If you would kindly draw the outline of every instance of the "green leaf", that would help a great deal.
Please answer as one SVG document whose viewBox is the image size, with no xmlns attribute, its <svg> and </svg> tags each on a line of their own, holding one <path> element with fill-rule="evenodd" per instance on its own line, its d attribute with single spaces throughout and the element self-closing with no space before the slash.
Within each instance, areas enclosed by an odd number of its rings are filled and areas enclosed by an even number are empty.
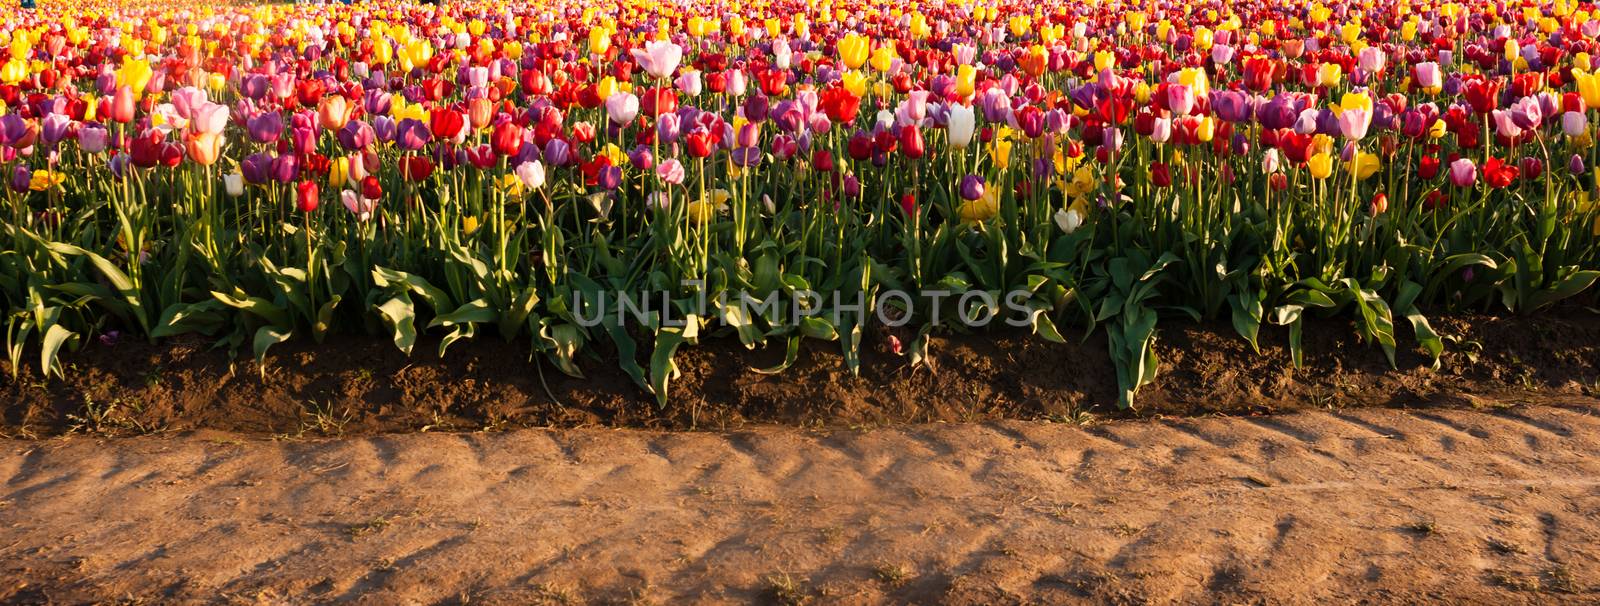
<svg viewBox="0 0 1600 606">
<path fill-rule="evenodd" d="M 414 305 L 407 294 L 402 294 L 374 307 L 384 323 L 390 330 L 393 342 L 404 353 L 408 355 L 412 352 L 417 336 L 417 332 L 414 324 L 415 316 Z"/>
<path fill-rule="evenodd" d="M 1239 293 L 1229 298 L 1229 302 L 1232 309 L 1232 322 L 1235 329 L 1241 336 L 1245 338 L 1255 352 L 1259 354 L 1258 334 L 1264 311 L 1260 300 L 1246 293 Z"/>
<path fill-rule="evenodd" d="M 292 335 L 292 331 L 280 329 L 273 326 L 262 326 L 256 333 L 253 340 L 253 348 L 256 360 L 264 373 L 265 359 L 268 349 L 272 346 L 287 341 Z"/>
<path fill-rule="evenodd" d="M 656 396 L 659 407 L 665 408 L 668 396 L 668 388 L 670 380 L 681 375 L 673 359 L 676 351 L 686 340 L 680 327 L 663 327 L 656 335 L 656 340 L 650 363 L 650 390 Z"/>
<path fill-rule="evenodd" d="M 451 312 L 438 315 L 429 323 L 428 328 L 456 326 L 462 324 L 471 324 L 492 322 L 499 319 L 500 314 L 492 308 L 489 302 L 480 298 L 466 303 Z"/>
<path fill-rule="evenodd" d="M 41 366 L 46 376 L 53 374 L 64 378 L 64 372 L 56 361 L 60 350 L 70 342 L 76 341 L 78 334 L 63 327 L 59 324 L 50 324 L 44 331 L 41 343 Z"/>
<path fill-rule="evenodd" d="M 792 335 L 786 341 L 785 356 L 782 362 L 776 365 L 770 367 L 755 369 L 753 371 L 760 374 L 766 374 L 770 375 L 780 373 L 792 366 L 797 360 L 801 339 L 801 335 Z"/>
</svg>

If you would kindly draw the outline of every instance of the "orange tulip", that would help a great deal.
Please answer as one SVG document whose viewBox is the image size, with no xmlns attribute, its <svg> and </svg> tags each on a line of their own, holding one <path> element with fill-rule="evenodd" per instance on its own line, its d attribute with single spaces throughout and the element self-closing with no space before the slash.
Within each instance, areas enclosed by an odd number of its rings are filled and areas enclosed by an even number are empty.
<svg viewBox="0 0 1600 606">
<path fill-rule="evenodd" d="M 317 113 L 320 125 L 325 129 L 336 131 L 344 127 L 350 118 L 351 108 L 343 95 L 329 95 L 323 97 L 318 104 Z"/>
<path fill-rule="evenodd" d="M 223 140 L 221 136 L 213 133 L 201 133 L 199 134 L 192 134 L 185 138 L 185 144 L 188 155 L 193 161 L 202 166 L 209 166 L 217 162 L 220 156 Z"/>
</svg>

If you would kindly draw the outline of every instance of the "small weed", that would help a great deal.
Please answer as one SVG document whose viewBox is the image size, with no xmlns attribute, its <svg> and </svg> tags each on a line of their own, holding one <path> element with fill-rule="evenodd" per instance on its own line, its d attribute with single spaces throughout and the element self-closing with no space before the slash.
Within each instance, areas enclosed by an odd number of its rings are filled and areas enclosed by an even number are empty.
<svg viewBox="0 0 1600 606">
<path fill-rule="evenodd" d="M 1130 537 L 1141 533 L 1144 529 L 1142 528 L 1125 523 L 1119 523 L 1111 527 L 1111 530 L 1116 534 L 1123 537 Z"/>
<path fill-rule="evenodd" d="M 352 540 L 365 536 L 381 532 L 393 524 L 393 518 L 385 516 L 380 516 L 363 523 L 351 525 L 347 530 L 349 535 Z"/>
<path fill-rule="evenodd" d="M 769 592 L 778 603 L 791 606 L 809 603 L 809 598 L 805 587 L 806 579 L 798 578 L 784 571 L 766 576 Z"/>
<path fill-rule="evenodd" d="M 103 403 L 96 401 L 85 394 L 83 405 L 78 414 L 68 414 L 67 419 L 70 424 L 68 433 L 114 434 L 127 429 L 137 433 L 149 433 L 153 430 L 133 417 L 142 412 L 143 408 L 137 401 L 125 401 L 119 398 Z M 124 411 L 133 413 L 126 415 Z"/>
<path fill-rule="evenodd" d="M 1500 569 L 1489 571 L 1490 580 L 1496 585 L 1517 591 L 1536 592 L 1541 591 L 1542 587 L 1540 580 L 1537 576 L 1517 573 L 1511 571 Z"/>
<path fill-rule="evenodd" d="M 1407 524 L 1403 528 L 1420 535 L 1427 536 L 1432 536 L 1438 533 L 1438 529 L 1434 521 L 1430 520 L 1418 520 Z"/>
<path fill-rule="evenodd" d="M 346 424 L 354 418 L 354 412 L 347 406 L 343 408 L 342 412 L 335 412 L 333 404 L 320 404 L 314 401 L 308 401 L 302 412 L 302 433 L 309 431 L 331 436 L 342 435 Z"/>
<path fill-rule="evenodd" d="M 905 584 L 909 577 L 909 571 L 904 565 L 884 563 L 877 566 L 874 570 L 875 575 L 879 580 L 892 587 L 899 587 Z"/>
<path fill-rule="evenodd" d="M 532 586 L 540 599 L 537 603 L 548 604 L 559 604 L 563 605 L 574 604 L 579 601 L 575 592 L 569 587 L 548 583 L 540 583 Z"/>
<path fill-rule="evenodd" d="M 1495 552 L 1502 555 L 1516 555 L 1525 553 L 1525 550 L 1519 546 L 1496 538 L 1490 538 L 1486 541 L 1489 548 Z"/>
</svg>

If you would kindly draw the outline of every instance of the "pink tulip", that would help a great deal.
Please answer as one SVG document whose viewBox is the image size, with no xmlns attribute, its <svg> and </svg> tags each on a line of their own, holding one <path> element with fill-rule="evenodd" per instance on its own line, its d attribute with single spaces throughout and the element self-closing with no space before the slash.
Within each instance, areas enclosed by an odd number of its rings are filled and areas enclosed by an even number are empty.
<svg viewBox="0 0 1600 606">
<path fill-rule="evenodd" d="M 1364 108 L 1348 108 L 1341 111 L 1338 116 L 1338 122 L 1341 133 L 1347 138 L 1354 140 L 1359 140 L 1365 137 L 1369 129 L 1372 119 L 1372 110 Z"/>
<path fill-rule="evenodd" d="M 685 170 L 681 162 L 674 158 L 668 158 L 659 164 L 656 169 L 658 176 L 665 182 L 672 185 L 678 185 L 683 183 L 685 176 Z"/>
<path fill-rule="evenodd" d="M 606 110 L 612 122 L 618 125 L 626 125 L 633 121 L 638 115 L 640 108 L 638 97 L 630 93 L 619 92 L 614 94 L 605 101 Z"/>
<path fill-rule="evenodd" d="M 697 96 L 703 91 L 703 83 L 700 71 L 687 71 L 679 76 L 675 82 L 676 86 L 687 96 Z"/>
<path fill-rule="evenodd" d="M 208 101 L 206 92 L 202 89 L 191 86 L 187 86 L 174 91 L 170 95 L 172 105 L 178 115 L 186 119 L 193 119 L 197 109 Z"/>
<path fill-rule="evenodd" d="M 1443 77 L 1439 64 L 1432 62 L 1418 63 L 1414 68 L 1414 72 L 1417 85 L 1422 88 L 1428 90 L 1435 90 L 1443 86 Z"/>
<path fill-rule="evenodd" d="M 1449 179 L 1454 186 L 1463 188 L 1470 187 L 1475 183 L 1477 176 L 1477 170 L 1475 165 L 1470 159 L 1462 158 L 1451 163 L 1449 167 Z"/>
<path fill-rule="evenodd" d="M 1168 106 L 1174 114 L 1181 116 L 1189 114 L 1194 108 L 1196 101 L 1195 94 L 1192 88 L 1186 85 L 1178 84 L 1171 84 L 1168 89 Z"/>
<path fill-rule="evenodd" d="M 677 67 L 682 58 L 683 50 L 679 45 L 666 41 L 650 41 L 645 43 L 644 48 L 630 51 L 634 59 L 645 72 L 658 79 L 664 79 L 670 77 Z"/>
<path fill-rule="evenodd" d="M 205 134 L 221 134 L 227 123 L 230 109 L 225 105 L 206 102 L 202 102 L 194 111 L 194 116 L 189 127 L 195 132 Z"/>
</svg>

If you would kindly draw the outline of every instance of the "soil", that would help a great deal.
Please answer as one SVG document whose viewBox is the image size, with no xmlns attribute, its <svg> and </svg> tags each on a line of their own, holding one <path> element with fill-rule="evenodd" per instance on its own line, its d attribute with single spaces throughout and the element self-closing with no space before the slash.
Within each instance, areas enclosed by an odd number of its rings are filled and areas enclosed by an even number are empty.
<svg viewBox="0 0 1600 606">
<path fill-rule="evenodd" d="M 1472 405 L 1477 398 L 1517 401 L 1600 397 L 1600 313 L 1574 308 L 1537 317 L 1459 316 L 1433 320 L 1435 329 L 1449 341 L 1438 370 L 1421 351 L 1401 349 L 1393 369 L 1377 346 L 1359 342 L 1349 321 L 1307 321 L 1305 369 L 1293 368 L 1283 328 L 1263 328 L 1259 355 L 1228 326 L 1180 325 L 1162 330 L 1157 343 L 1161 374 L 1136 397 L 1136 410 L 1119 410 L 1104 331 L 1059 345 L 1022 333 L 946 334 L 932 339 L 928 365 L 912 368 L 907 358 L 887 351 L 885 334 L 869 339 L 858 377 L 846 371 L 836 343 L 807 341 L 797 364 L 776 376 L 751 371 L 781 362 L 783 343 L 749 352 L 730 337 L 711 338 L 679 351 L 677 362 L 684 375 L 671 384 L 669 405 L 662 408 L 619 369 L 609 351 L 592 349 L 579 363 L 585 378 L 569 377 L 530 357 L 528 344 L 486 338 L 453 346 L 442 360 L 426 341 L 409 358 L 381 339 L 337 337 L 320 344 L 295 341 L 273 348 L 264 367 L 197 341 L 103 343 L 96 339 L 68 356 L 65 377 L 46 380 L 25 366 L 18 380 L 0 379 L 0 432 L 16 437 L 52 436 L 75 430 L 124 435 L 154 431 L 206 429 L 272 435 L 334 434 L 349 435 L 434 430 L 604 426 L 655 429 L 734 429 L 747 426 L 862 427 L 911 423 L 1135 417 L 1139 416 L 1272 413 L 1319 407 Z"/>
<path fill-rule="evenodd" d="M 681 351 L 670 404 L 662 409 L 599 352 L 580 364 L 587 378 L 570 378 L 529 359 L 526 344 L 483 340 L 409 358 L 377 340 L 346 338 L 276 347 L 265 368 L 193 341 L 92 343 L 67 357 L 66 376 L 45 380 L 26 367 L 0 390 L 0 603 L 680 603 L 1000 604 L 1021 603 L 1597 603 L 1600 589 L 1600 314 L 1576 309 L 1538 317 L 1468 316 L 1433 321 L 1451 341 L 1438 370 L 1418 351 L 1400 351 L 1395 367 L 1342 321 L 1307 326 L 1305 370 L 1293 369 L 1281 330 L 1265 332 L 1260 355 L 1226 326 L 1178 325 L 1160 334 L 1161 373 L 1132 410 L 1118 410 L 1103 336 L 1056 346 L 1025 334 L 942 335 L 931 344 L 930 365 L 913 369 L 876 334 L 855 377 L 830 343 L 808 344 L 796 366 L 775 377 L 750 371 L 781 359 L 776 347 L 750 352 L 723 337 Z"/>
<path fill-rule="evenodd" d="M 1594 604 L 1600 596 L 1600 408 L 1584 405 L 1409 411 L 1363 408 L 1254 417 L 1122 420 L 1092 425 L 1013 421 L 828 431 L 770 427 L 738 432 L 662 432 L 598 428 L 295 439 L 200 431 L 108 439 L 90 436 L 0 441 L 0 603 L 485 604 L 704 604 L 1331 603 Z"/>
</svg>

